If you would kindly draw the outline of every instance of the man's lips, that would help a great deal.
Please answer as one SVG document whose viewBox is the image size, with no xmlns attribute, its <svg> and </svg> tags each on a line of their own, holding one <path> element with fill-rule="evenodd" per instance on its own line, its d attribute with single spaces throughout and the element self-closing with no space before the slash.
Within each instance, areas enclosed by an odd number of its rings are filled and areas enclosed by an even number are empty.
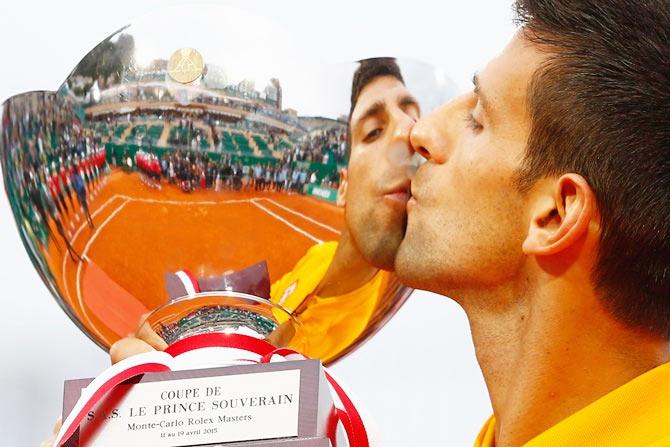
<svg viewBox="0 0 670 447">
<path fill-rule="evenodd" d="M 418 204 L 416 192 L 416 187 L 413 183 L 410 193 L 410 197 L 406 204 L 407 208 L 408 211 L 415 207 Z"/>
<path fill-rule="evenodd" d="M 407 180 L 388 190 L 384 195 L 384 198 L 388 200 L 393 202 L 398 203 L 404 206 L 411 197 L 410 187 L 411 189 L 411 181 Z"/>
<path fill-rule="evenodd" d="M 413 197 L 409 197 L 411 198 L 407 201 L 406 206 L 408 211 L 412 209 L 417 205 L 417 200 Z"/>
</svg>

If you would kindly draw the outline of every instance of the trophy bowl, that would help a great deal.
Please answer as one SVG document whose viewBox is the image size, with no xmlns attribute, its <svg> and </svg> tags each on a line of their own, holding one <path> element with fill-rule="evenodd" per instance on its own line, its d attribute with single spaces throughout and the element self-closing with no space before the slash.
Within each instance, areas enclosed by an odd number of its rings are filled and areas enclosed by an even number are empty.
<svg viewBox="0 0 670 447">
<path fill-rule="evenodd" d="M 415 115 L 443 101 L 452 88 L 441 73 L 421 63 L 388 59 L 325 66 L 309 58 L 300 41 L 265 19 L 228 8 L 202 7 L 162 9 L 117 31 L 87 54 L 57 90 L 29 92 L 12 97 L 3 104 L 0 149 L 4 183 L 23 243 L 40 277 L 72 321 L 103 349 L 143 327 L 170 344 L 190 335 L 208 332 L 243 333 L 330 363 L 350 352 L 381 328 L 405 301 L 411 291 L 399 283 L 392 271 L 392 258 L 403 235 L 410 177 L 417 162 L 407 144 L 391 142 L 373 154 L 352 144 L 352 82 L 366 63 L 401 71 L 400 85 L 416 96 Z M 389 117 L 372 132 L 389 133 L 397 124 Z"/>
</svg>

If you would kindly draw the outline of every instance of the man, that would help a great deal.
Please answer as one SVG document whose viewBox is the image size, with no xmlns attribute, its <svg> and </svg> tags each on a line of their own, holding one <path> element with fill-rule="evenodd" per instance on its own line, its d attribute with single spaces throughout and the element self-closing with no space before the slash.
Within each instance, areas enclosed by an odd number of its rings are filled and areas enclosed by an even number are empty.
<svg viewBox="0 0 670 447">
<path fill-rule="evenodd" d="M 464 308 L 470 323 L 477 356 L 485 378 L 494 413 L 477 438 L 476 446 L 670 446 L 670 189 L 669 119 L 670 113 L 670 10 L 667 1 L 630 2 L 619 0 L 574 2 L 558 0 L 517 0 L 516 11 L 521 28 L 501 54 L 492 60 L 474 79 L 474 89 L 418 121 L 411 134 L 412 147 L 426 159 L 413 180 L 406 235 L 398 251 L 395 270 L 404 283 L 450 296 Z"/>
<path fill-rule="evenodd" d="M 301 195 L 305 193 L 306 182 L 307 178 L 307 173 L 305 169 L 301 169 L 299 172 L 298 179 L 298 191 Z"/>
<path fill-rule="evenodd" d="M 390 274 L 397 249 L 404 234 L 407 201 L 409 197 L 409 169 L 412 153 L 409 147 L 409 132 L 420 113 L 419 105 L 405 85 L 399 67 L 393 59 L 381 58 L 362 61 L 353 78 L 349 122 L 350 157 L 338 195 L 338 204 L 345 209 L 345 226 L 338 240 L 319 244 L 311 248 L 289 273 L 273 284 L 271 294 L 272 300 L 282 305 L 301 321 L 307 339 L 320 341 L 318 346 L 310 346 L 306 353 L 325 362 L 339 354 L 362 334 L 380 303 L 382 295 L 389 287 L 397 287 L 396 278 Z M 306 182 L 306 169 L 299 172 L 301 185 Z"/>
<path fill-rule="evenodd" d="M 36 184 L 35 185 L 38 190 L 40 202 L 40 206 L 47 211 L 53 222 L 56 226 L 57 230 L 65 244 L 71 259 L 76 263 L 81 261 L 81 257 L 75 250 L 71 244 L 69 238 L 64 229 L 62 222 L 64 218 L 60 213 L 57 204 L 57 200 L 53 196 L 53 191 L 47 185 L 48 175 L 48 171 L 45 167 L 44 171 L 39 170 L 39 178 L 35 179 Z M 43 223 L 48 226 L 48 220 Z"/>
<path fill-rule="evenodd" d="M 76 168 L 73 172 L 72 183 L 73 181 L 73 188 L 78 198 L 79 202 L 89 226 L 93 230 L 95 228 L 90 211 L 86 194 L 85 182 L 83 178 L 81 173 L 80 168 Z"/>
</svg>

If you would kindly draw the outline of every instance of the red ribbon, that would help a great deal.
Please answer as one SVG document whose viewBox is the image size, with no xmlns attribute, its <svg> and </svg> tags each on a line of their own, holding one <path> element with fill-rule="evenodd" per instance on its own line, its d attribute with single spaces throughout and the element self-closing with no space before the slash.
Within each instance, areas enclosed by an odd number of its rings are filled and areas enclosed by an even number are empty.
<svg viewBox="0 0 670 447">
<path fill-rule="evenodd" d="M 277 349 L 274 346 L 266 341 L 249 336 L 240 334 L 228 334 L 213 332 L 214 333 L 199 334 L 187 337 L 177 341 L 164 350 L 174 358 L 186 352 L 198 349 L 212 347 L 217 347 L 234 348 L 248 351 L 263 356 Z"/>
</svg>

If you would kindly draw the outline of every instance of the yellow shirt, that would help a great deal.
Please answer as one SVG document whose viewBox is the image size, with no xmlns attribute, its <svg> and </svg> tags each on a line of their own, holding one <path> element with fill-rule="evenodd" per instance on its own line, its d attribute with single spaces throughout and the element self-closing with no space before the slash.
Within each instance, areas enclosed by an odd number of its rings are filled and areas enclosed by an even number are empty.
<svg viewBox="0 0 670 447">
<path fill-rule="evenodd" d="M 352 344 L 361 334 L 367 326 L 370 320 L 389 279 L 389 273 L 381 270 L 369 281 L 359 288 L 343 295 L 328 297 L 320 297 L 313 294 L 326 272 L 333 258 L 338 245 L 338 242 L 326 242 L 311 247 L 305 255 L 296 265 L 293 270 L 274 283 L 271 289 L 271 301 L 279 304 L 292 313 L 300 321 L 309 344 L 305 351 L 306 355 L 326 361 Z M 278 321 L 283 322 L 281 317 Z"/>
<path fill-rule="evenodd" d="M 594 446 L 603 447 L 670 447 L 670 363 L 665 363 L 639 376 L 578 411 L 526 443 L 524 447 Z M 495 418 L 492 416 L 485 424 L 475 442 L 475 447 L 494 447 Z"/>
<path fill-rule="evenodd" d="M 331 263 L 338 246 L 338 242 L 332 241 L 318 244 L 311 247 L 301 259 L 297 262 L 292 271 L 288 272 L 271 286 L 271 301 L 279 305 L 292 312 L 304 301 L 306 297 L 314 291 L 325 275 Z"/>
</svg>

